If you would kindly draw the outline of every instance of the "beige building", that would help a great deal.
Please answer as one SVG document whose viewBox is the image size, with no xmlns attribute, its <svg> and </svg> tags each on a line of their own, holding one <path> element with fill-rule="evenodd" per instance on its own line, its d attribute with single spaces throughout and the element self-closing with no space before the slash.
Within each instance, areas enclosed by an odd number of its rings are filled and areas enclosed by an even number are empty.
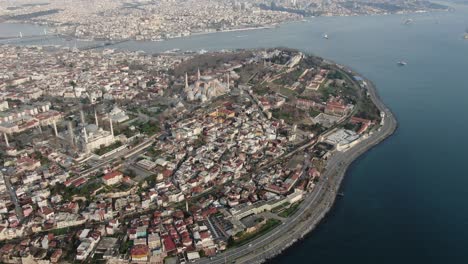
<svg viewBox="0 0 468 264">
<path fill-rule="evenodd" d="M 117 171 L 113 171 L 113 172 L 108 173 L 102 177 L 104 184 L 109 185 L 113 185 L 118 183 L 122 181 L 123 177 L 123 175 L 121 172 Z"/>
</svg>

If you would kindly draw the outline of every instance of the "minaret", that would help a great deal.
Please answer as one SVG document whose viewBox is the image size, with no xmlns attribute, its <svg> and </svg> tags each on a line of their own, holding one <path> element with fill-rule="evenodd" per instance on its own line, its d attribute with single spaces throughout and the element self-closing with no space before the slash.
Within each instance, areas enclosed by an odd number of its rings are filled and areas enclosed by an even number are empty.
<svg viewBox="0 0 468 264">
<path fill-rule="evenodd" d="M 58 136 L 58 130 L 57 129 L 56 122 L 54 119 L 53 123 L 54 133 L 57 138 Z"/>
<path fill-rule="evenodd" d="M 114 134 L 112 121 L 112 117 L 109 115 L 110 128 L 112 137 L 114 137 Z"/>
<path fill-rule="evenodd" d="M 10 147 L 7 135 L 8 134 L 4 133 L 4 137 L 5 141 L 7 147 Z"/>
<path fill-rule="evenodd" d="M 230 74 L 228 72 L 227 75 L 227 86 L 226 86 L 229 91 L 230 88 L 230 76 L 229 78 Z"/>
<path fill-rule="evenodd" d="M 84 138 L 86 143 L 88 143 L 88 137 L 86 129 L 86 127 L 83 127 Z"/>
<path fill-rule="evenodd" d="M 80 110 L 81 125 L 82 124 L 84 127 L 85 123 L 85 118 L 83 110 Z"/>
<path fill-rule="evenodd" d="M 88 137 L 86 129 L 86 126 L 84 126 L 83 129 L 83 134 L 85 143 L 82 146 L 83 149 L 82 150 L 84 153 L 88 153 Z"/>
<path fill-rule="evenodd" d="M 73 147 L 74 145 L 74 139 L 73 126 L 71 121 L 69 121 L 68 124 L 68 130 L 70 139 L 70 143 Z"/>
<path fill-rule="evenodd" d="M 188 76 L 186 72 L 185 77 L 185 89 L 188 89 L 189 88 L 188 81 Z"/>
<path fill-rule="evenodd" d="M 197 80 L 200 81 L 201 77 L 200 70 L 198 67 L 197 76 Z"/>
<path fill-rule="evenodd" d="M 99 123 L 98 122 L 98 118 L 97 114 L 96 109 L 94 109 L 95 121 L 96 126 L 98 127 Z"/>
</svg>

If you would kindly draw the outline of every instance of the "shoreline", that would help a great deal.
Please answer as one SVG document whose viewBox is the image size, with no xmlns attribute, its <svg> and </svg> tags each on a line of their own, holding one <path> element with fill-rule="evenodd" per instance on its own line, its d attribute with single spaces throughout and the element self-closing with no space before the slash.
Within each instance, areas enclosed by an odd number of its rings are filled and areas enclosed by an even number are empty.
<svg viewBox="0 0 468 264">
<path fill-rule="evenodd" d="M 78 37 L 73 35 L 55 32 L 50 33 L 50 34 L 46 36 L 52 36 L 54 37 L 59 36 L 67 38 L 71 41 L 88 42 L 92 42 L 97 44 L 101 43 L 110 42 L 117 42 L 119 43 L 131 41 L 138 42 L 144 42 L 155 43 L 194 37 L 208 35 L 218 33 L 224 33 L 243 32 L 259 30 L 265 30 L 274 29 L 286 23 L 298 22 L 298 20 L 290 20 L 292 21 L 281 22 L 273 24 L 266 25 L 245 27 L 239 28 L 228 29 L 216 31 L 211 31 L 197 32 L 186 35 L 172 37 L 160 39 L 147 39 L 125 38 L 120 38 L 114 39 L 106 38 Z M 30 23 L 24 23 L 4 21 L 5 22 L 0 22 L 0 24 L 11 24 L 33 26 L 41 27 L 51 29 L 49 26 Z M 0 40 L 12 40 L 21 39 L 20 37 L 12 35 L 8 36 L 0 36 Z M 44 37 L 45 35 L 38 34 L 40 35 L 26 35 L 22 38 Z"/>
<path fill-rule="evenodd" d="M 50 33 L 53 35 L 59 35 L 71 38 L 78 41 L 92 41 L 96 42 L 115 41 L 125 41 L 148 42 L 160 42 L 193 37 L 207 35 L 215 33 L 220 33 L 237 32 L 257 30 L 273 29 L 287 24 L 294 23 L 310 22 L 315 18 L 324 17 L 328 18 L 339 17 L 385 16 L 394 15 L 404 16 L 405 15 L 415 15 L 433 12 L 449 12 L 451 7 L 447 5 L 448 9 L 436 9 L 422 10 L 391 12 L 368 14 L 336 14 L 330 15 L 308 16 L 304 16 L 299 19 L 294 19 L 277 22 L 276 23 L 253 26 L 248 26 L 230 29 L 198 32 L 194 32 L 187 35 L 158 39 L 147 39 L 125 38 L 109 39 L 111 38 L 96 38 L 90 37 L 90 39 L 84 39 L 73 35 L 56 32 Z M 28 25 L 50 29 L 53 31 L 58 26 L 50 25 L 52 23 L 42 23 L 31 21 L 17 21 L 5 20 L 0 22 L 0 24 L 13 24 Z M 4 37 L 0 37 L 0 39 L 9 39 L 18 38 L 15 36 L 8 36 Z M 40 35 L 33 35 L 33 37 L 38 36 L 42 36 Z M 28 38 L 32 36 L 24 36 Z"/>
<path fill-rule="evenodd" d="M 310 227 L 305 230 L 300 238 L 287 244 L 277 253 L 268 258 L 264 259 L 259 263 L 263 263 L 280 255 L 287 249 L 293 246 L 297 242 L 304 239 L 308 235 L 322 222 L 331 210 L 332 210 L 338 195 L 338 193 L 342 186 L 342 182 L 350 166 L 361 157 L 384 141 L 390 138 L 394 133 L 398 127 L 397 121 L 390 109 L 386 107 L 384 103 L 382 102 L 374 84 L 369 80 L 352 70 L 346 67 L 343 67 L 344 70 L 353 75 L 362 77 L 367 84 L 367 89 L 373 102 L 381 111 L 385 112 L 384 122 L 384 126 L 390 122 L 389 130 L 384 130 L 381 134 L 375 141 L 367 142 L 367 139 L 350 149 L 342 153 L 348 153 L 354 149 L 355 152 L 352 152 L 345 161 L 343 161 L 344 166 L 343 166 L 335 172 L 327 170 L 325 174 L 333 174 L 326 177 L 329 177 L 335 174 L 334 180 L 335 182 L 333 190 L 324 193 L 323 195 L 325 202 L 325 207 L 320 214 L 320 216 L 314 219 L 307 219 L 306 222 L 311 220 Z M 337 153 L 334 153 L 331 159 L 334 159 Z M 380 133 L 378 131 L 373 133 Z M 375 136 L 379 136 L 374 134 L 373 134 Z"/>
<path fill-rule="evenodd" d="M 398 128 L 398 123 L 394 115 L 388 107 L 382 102 L 374 84 L 369 80 L 346 67 L 343 69 L 353 74 L 362 77 L 367 84 L 367 88 L 371 96 L 372 100 L 386 115 L 384 119 L 391 119 L 384 122 L 391 122 L 389 130 L 384 132 L 379 139 L 362 146 L 362 149 L 358 149 L 358 151 L 349 156 L 347 162 L 344 162 L 342 169 L 335 173 L 338 175 L 335 177 L 336 187 L 333 191 L 328 193 L 330 199 L 327 203 L 327 207 L 322 212 L 320 216 L 316 220 L 312 222 L 310 228 L 306 230 L 301 238 L 287 245 L 277 254 L 260 262 L 261 263 L 267 262 L 282 254 L 285 250 L 289 249 L 297 242 L 301 241 L 311 234 L 320 223 L 326 218 L 328 214 L 334 207 L 339 191 L 342 187 L 342 183 L 350 167 L 361 157 L 391 137 L 395 133 Z M 352 148 L 359 148 L 365 141 Z M 326 192 L 323 196 L 327 196 Z"/>
<path fill-rule="evenodd" d="M 389 124 L 389 130 L 382 130 L 380 137 L 377 137 L 375 141 L 367 142 L 367 139 L 350 149 L 342 153 L 348 154 L 354 150 L 343 163 L 344 165 L 336 171 L 328 170 L 324 174 L 331 174 L 324 177 L 330 177 L 335 175 L 334 179 L 333 190 L 323 193 L 323 200 L 320 204 L 325 205 L 318 217 L 310 217 L 304 221 L 310 221 L 310 227 L 304 230 L 299 238 L 293 240 L 278 251 L 270 256 L 255 263 L 264 263 L 282 254 L 286 250 L 293 246 L 297 242 L 304 239 L 307 236 L 322 222 L 331 210 L 332 210 L 338 195 L 338 193 L 342 186 L 342 182 L 351 165 L 366 153 L 376 147 L 381 143 L 392 136 L 398 127 L 397 121 L 390 109 L 382 102 L 374 84 L 369 80 L 352 70 L 346 67 L 343 67 L 344 70 L 353 75 L 360 76 L 367 84 L 367 89 L 373 102 L 381 111 L 385 112 L 384 125 Z M 379 131 L 374 132 L 373 136 L 379 136 Z M 335 153 L 330 160 L 334 159 L 338 153 Z M 247 263 L 245 262 L 238 262 L 241 263 Z"/>
<path fill-rule="evenodd" d="M 360 76 L 367 83 L 366 88 L 372 101 L 386 115 L 383 117 L 384 123 L 382 126 L 353 147 L 343 152 L 335 152 L 327 163 L 327 168 L 321 179 L 313 191 L 307 194 L 301 203 L 296 213 L 289 218 L 290 222 L 285 222 L 268 233 L 250 242 L 249 245 L 244 245 L 224 252 L 211 259 L 201 259 L 196 263 L 224 263 L 227 261 L 234 263 L 264 263 L 274 259 L 297 242 L 302 240 L 316 228 L 332 209 L 335 202 L 343 180 L 350 166 L 360 157 L 390 137 L 396 130 L 398 126 L 396 118 L 388 107 L 382 102 L 374 84 L 369 80 L 346 66 L 341 69 L 354 76 Z M 333 63 L 338 67 L 341 65 Z"/>
</svg>

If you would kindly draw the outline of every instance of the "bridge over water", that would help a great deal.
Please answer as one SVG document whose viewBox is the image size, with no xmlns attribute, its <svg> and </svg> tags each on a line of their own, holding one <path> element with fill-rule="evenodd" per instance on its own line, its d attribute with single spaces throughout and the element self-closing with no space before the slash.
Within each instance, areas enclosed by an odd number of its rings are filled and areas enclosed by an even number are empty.
<svg viewBox="0 0 468 264">
<path fill-rule="evenodd" d="M 49 34 L 33 35 L 23 36 L 20 33 L 19 36 L 11 37 L 0 37 L 0 44 L 26 45 L 59 45 L 63 46 L 74 47 L 80 50 L 89 50 L 99 48 L 110 47 L 127 41 L 129 40 L 109 41 L 85 41 L 73 38 L 73 37 L 57 34 Z"/>
</svg>

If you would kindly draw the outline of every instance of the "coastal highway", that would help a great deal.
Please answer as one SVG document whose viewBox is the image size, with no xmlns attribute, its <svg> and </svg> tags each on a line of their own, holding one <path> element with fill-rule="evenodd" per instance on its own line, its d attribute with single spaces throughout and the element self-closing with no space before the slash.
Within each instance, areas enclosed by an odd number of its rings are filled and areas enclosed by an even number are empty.
<svg viewBox="0 0 468 264">
<path fill-rule="evenodd" d="M 324 181 L 317 185 L 313 192 L 302 202 L 298 210 L 299 213 L 295 214 L 293 217 L 289 218 L 278 227 L 272 231 L 261 237 L 255 240 L 250 243 L 234 249 L 233 250 L 229 250 L 224 253 L 216 255 L 216 257 L 210 260 L 204 259 L 196 263 L 225 263 L 225 261 L 232 263 L 233 261 L 236 263 L 246 263 L 249 261 L 245 261 L 240 262 L 235 260 L 255 252 L 260 251 L 260 254 L 264 254 L 267 250 L 265 246 L 275 242 L 283 236 L 288 233 L 290 229 L 294 229 L 296 224 L 300 221 L 305 211 L 303 210 L 308 207 L 309 207 L 316 202 L 320 195 L 323 191 L 324 187 Z M 254 254 L 254 259 L 253 260 L 257 259 L 258 254 Z"/>
<path fill-rule="evenodd" d="M 388 108 L 380 100 L 372 83 L 366 79 L 369 95 L 378 108 L 385 113 L 384 123 L 377 132 L 375 131 L 352 148 L 344 152 L 338 152 L 334 153 L 327 163 L 326 171 L 311 193 L 307 194 L 305 198 L 299 207 L 296 214 L 288 218 L 279 226 L 270 232 L 256 239 L 245 245 L 232 249 L 226 251 L 217 255 L 211 259 L 201 259 L 195 263 L 260 263 L 278 254 L 297 240 L 302 238 L 306 234 L 314 228 L 330 209 L 333 204 L 341 182 L 349 165 L 359 156 L 391 135 L 397 129 L 397 122 L 394 116 Z M 349 73 L 356 74 L 348 70 Z"/>
</svg>

